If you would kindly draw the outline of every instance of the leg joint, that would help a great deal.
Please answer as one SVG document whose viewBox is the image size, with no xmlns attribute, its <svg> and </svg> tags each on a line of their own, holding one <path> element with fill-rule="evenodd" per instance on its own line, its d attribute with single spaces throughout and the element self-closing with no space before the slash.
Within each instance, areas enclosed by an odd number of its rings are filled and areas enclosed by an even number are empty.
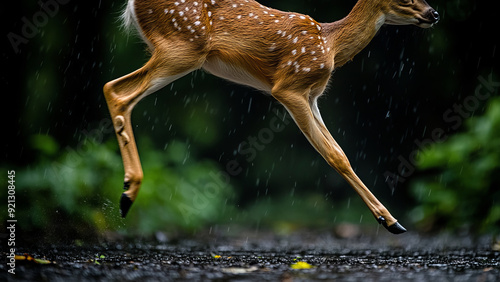
<svg viewBox="0 0 500 282">
<path fill-rule="evenodd" d="M 143 177 L 142 171 L 141 173 L 130 174 L 126 174 L 124 181 L 124 189 L 127 190 L 132 186 L 136 187 L 140 187 Z"/>
</svg>

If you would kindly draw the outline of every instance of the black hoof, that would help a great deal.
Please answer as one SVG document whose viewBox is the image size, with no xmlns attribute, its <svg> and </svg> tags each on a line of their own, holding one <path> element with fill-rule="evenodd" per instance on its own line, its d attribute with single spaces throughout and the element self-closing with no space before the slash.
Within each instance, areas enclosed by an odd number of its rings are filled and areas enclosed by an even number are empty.
<svg viewBox="0 0 500 282">
<path fill-rule="evenodd" d="M 133 202 L 131 200 L 125 193 L 123 193 L 120 200 L 120 211 L 122 218 L 125 218 Z"/>
<path fill-rule="evenodd" d="M 388 226 L 386 221 L 384 217 L 380 216 L 378 219 L 379 223 L 383 225 L 388 231 L 394 234 L 399 234 L 403 233 L 407 231 L 402 225 L 397 222 L 394 224 L 390 226 Z"/>
</svg>

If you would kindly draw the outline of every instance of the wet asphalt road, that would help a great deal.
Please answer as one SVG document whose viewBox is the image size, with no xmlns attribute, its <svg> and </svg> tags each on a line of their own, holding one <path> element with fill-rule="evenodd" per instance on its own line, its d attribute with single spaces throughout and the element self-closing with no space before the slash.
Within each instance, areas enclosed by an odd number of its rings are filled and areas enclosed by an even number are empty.
<svg viewBox="0 0 500 282">
<path fill-rule="evenodd" d="M 47 260 L 48 264 L 20 260 L 16 261 L 16 275 L 7 274 L 7 265 L 2 263 L 0 279 L 6 281 L 166 281 L 172 280 L 187 281 L 254 281 L 258 280 L 287 281 L 331 280 L 342 281 L 438 281 L 500 281 L 500 252 L 491 250 L 491 236 L 475 240 L 467 236 L 444 235 L 423 237 L 412 234 L 394 235 L 383 233 L 369 236 L 361 234 L 349 239 L 340 239 L 327 232 L 312 233 L 302 232 L 280 236 L 271 233 L 255 232 L 237 232 L 236 236 L 201 234 L 189 239 L 167 239 L 162 233 L 151 243 L 146 243 L 142 240 L 99 243 L 88 246 L 54 245 L 36 246 L 20 250 L 19 254 L 25 252 L 37 259 Z"/>
</svg>

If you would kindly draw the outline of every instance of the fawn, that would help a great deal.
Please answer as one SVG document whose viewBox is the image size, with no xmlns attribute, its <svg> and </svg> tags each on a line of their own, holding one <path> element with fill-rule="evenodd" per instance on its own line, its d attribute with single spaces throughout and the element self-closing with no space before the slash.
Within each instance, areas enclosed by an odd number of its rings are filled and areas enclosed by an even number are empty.
<svg viewBox="0 0 500 282">
<path fill-rule="evenodd" d="M 125 26 L 133 25 L 150 48 L 151 58 L 143 67 L 127 75 L 107 83 L 104 87 L 105 97 L 113 122 L 120 148 L 125 171 L 124 184 L 125 191 L 121 196 L 120 209 L 124 218 L 137 195 L 143 178 L 143 174 L 131 124 L 131 113 L 134 106 L 143 98 L 181 77 L 197 69 L 202 69 L 216 76 L 269 93 L 284 106 L 311 144 L 334 169 L 356 190 L 378 221 L 392 233 L 402 233 L 406 230 L 375 197 L 353 171 L 347 158 L 324 124 L 317 105 L 317 98 L 325 91 L 333 70 L 347 63 L 368 44 L 382 25 L 415 25 L 426 29 L 439 21 L 439 14 L 423 0 L 359 0 L 345 18 L 332 23 L 319 23 L 309 16 L 298 13 L 285 12 L 266 7 L 253 0 L 129 0 L 123 16 Z"/>
</svg>

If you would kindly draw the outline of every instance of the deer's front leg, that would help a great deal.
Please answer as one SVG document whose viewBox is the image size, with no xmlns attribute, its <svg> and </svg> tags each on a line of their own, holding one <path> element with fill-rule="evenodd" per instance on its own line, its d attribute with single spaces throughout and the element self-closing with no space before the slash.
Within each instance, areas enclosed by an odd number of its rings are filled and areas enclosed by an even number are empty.
<svg viewBox="0 0 500 282">
<path fill-rule="evenodd" d="M 310 100 L 309 90 L 304 90 L 302 93 L 295 90 L 279 89 L 275 89 L 272 94 L 280 102 L 284 105 L 295 121 L 300 129 L 305 135 L 311 144 L 336 171 L 343 176 L 361 197 L 377 220 L 392 233 L 397 234 L 402 233 L 406 231 L 389 212 L 368 189 L 354 172 L 345 154 L 326 128 L 323 123 L 315 103 L 315 99 Z"/>
</svg>

